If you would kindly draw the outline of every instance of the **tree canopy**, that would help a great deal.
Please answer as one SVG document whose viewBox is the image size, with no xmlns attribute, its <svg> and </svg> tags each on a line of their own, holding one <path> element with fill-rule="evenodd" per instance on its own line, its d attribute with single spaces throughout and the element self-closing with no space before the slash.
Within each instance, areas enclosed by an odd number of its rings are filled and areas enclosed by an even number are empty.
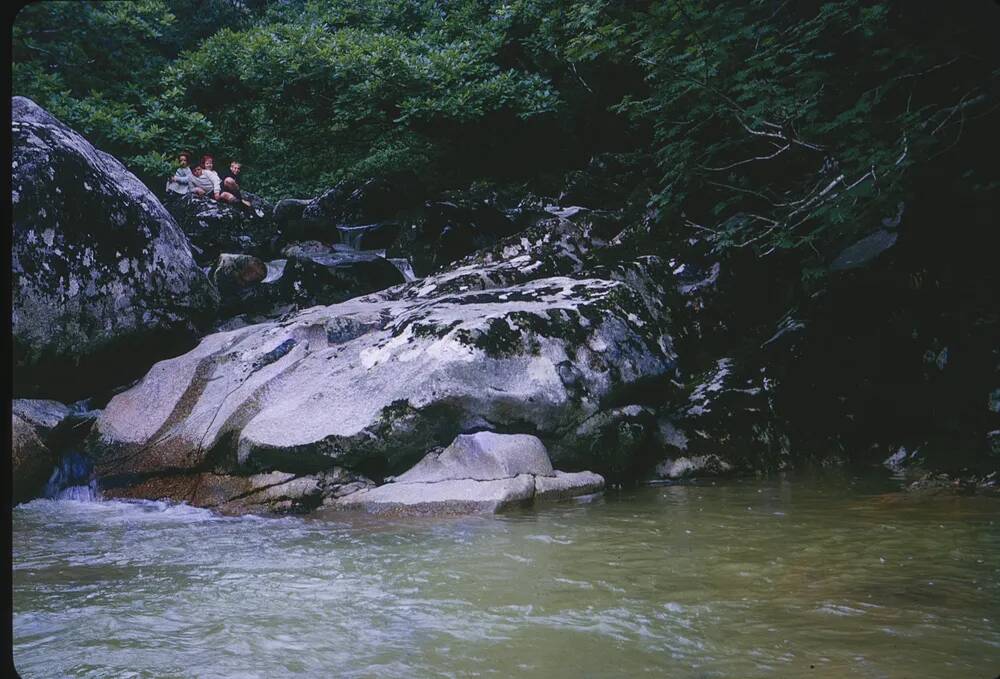
<svg viewBox="0 0 1000 679">
<path fill-rule="evenodd" d="M 761 256 L 787 250 L 813 254 L 897 219 L 921 181 L 947 171 L 975 190 L 997 190 L 988 141 L 996 122 L 999 63 L 990 25 L 967 5 L 929 14 L 920 3 L 862 0 L 788 2 L 776 0 L 361 0 L 136 0 L 128 2 L 40 2 L 23 8 L 13 25 L 13 93 L 33 98 L 157 186 L 180 148 L 243 160 L 247 182 L 268 197 L 315 195 L 336 182 L 403 170 L 414 172 L 435 189 L 479 180 L 517 183 L 556 192 L 567 174 L 601 153 L 641 169 L 630 189 L 671 228 L 697 230 L 721 248 L 751 248 Z"/>
</svg>

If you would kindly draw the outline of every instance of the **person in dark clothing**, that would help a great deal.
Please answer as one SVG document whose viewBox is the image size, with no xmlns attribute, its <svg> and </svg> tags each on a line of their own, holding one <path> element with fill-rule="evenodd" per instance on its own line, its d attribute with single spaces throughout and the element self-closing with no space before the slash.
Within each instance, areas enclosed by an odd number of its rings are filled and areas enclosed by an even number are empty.
<svg viewBox="0 0 1000 679">
<path fill-rule="evenodd" d="M 250 207 L 250 202 L 244 198 L 240 190 L 239 177 L 241 170 L 241 164 L 236 161 L 232 161 L 229 170 L 224 176 L 222 180 L 222 191 L 219 196 L 219 200 L 231 203 L 242 203 L 245 207 Z"/>
</svg>

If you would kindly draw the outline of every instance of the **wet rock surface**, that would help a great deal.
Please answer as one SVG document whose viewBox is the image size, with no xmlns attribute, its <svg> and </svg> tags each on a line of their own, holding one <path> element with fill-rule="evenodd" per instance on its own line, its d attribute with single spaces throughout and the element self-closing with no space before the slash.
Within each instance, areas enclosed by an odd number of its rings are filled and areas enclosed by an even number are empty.
<svg viewBox="0 0 1000 679">
<path fill-rule="evenodd" d="M 12 406 L 11 474 L 13 485 L 13 504 L 24 502 L 43 495 L 47 484 L 65 451 L 78 445 L 87 434 L 99 412 L 88 408 L 86 402 L 68 405 L 52 400 L 24 399 L 13 399 Z"/>
<path fill-rule="evenodd" d="M 320 473 L 299 474 L 277 471 L 246 475 L 238 475 L 210 472 L 145 477 L 140 479 L 114 478 L 105 480 L 101 488 L 102 497 L 121 499 L 164 499 L 187 503 L 193 506 L 211 509 L 227 515 L 304 513 L 335 502 L 338 497 L 376 486 L 372 481 L 336 467 Z"/>
<path fill-rule="evenodd" d="M 553 470 L 543 443 L 534 436 L 481 432 L 476 434 L 459 436 L 442 452 L 432 451 L 410 470 L 381 486 L 360 490 L 337 499 L 331 504 L 338 509 L 355 509 L 380 514 L 448 514 L 478 512 L 490 513 L 542 499 L 551 500 L 592 493 L 604 488 L 604 478 L 588 471 L 569 474 Z"/>
<path fill-rule="evenodd" d="M 553 471 L 546 449 L 540 440 L 533 436 L 513 434 L 498 434 L 491 432 L 480 432 L 475 434 L 458 436 L 444 451 L 429 453 L 416 465 L 404 473 L 390 480 L 397 483 L 434 483 L 443 481 L 467 479 L 483 481 L 510 478 L 523 474 L 538 475 L 551 475 Z"/>
<path fill-rule="evenodd" d="M 676 401 L 664 411 L 657 423 L 656 436 L 657 447 L 665 452 L 664 460 L 656 466 L 656 475 L 661 478 L 675 478 L 694 475 L 720 475 L 738 470 L 749 471 L 764 466 L 780 470 L 789 464 L 791 452 L 787 436 L 773 410 L 771 400 L 773 384 L 759 367 L 748 369 L 734 358 L 726 357 L 717 360 L 711 368 L 693 378 L 687 385 L 686 399 Z"/>
<path fill-rule="evenodd" d="M 15 412 L 12 417 L 11 465 L 12 485 L 12 500 L 14 505 L 40 496 L 46 482 L 59 456 L 46 445 L 43 433 L 38 427 Z"/>
<path fill-rule="evenodd" d="M 12 99 L 12 192 L 13 214 L 12 261 L 13 284 L 12 307 L 16 395 L 75 399 L 104 387 L 124 383 L 142 373 L 153 360 L 190 347 L 198 327 L 215 313 L 218 294 L 194 261 L 189 244 L 173 218 L 148 189 L 115 158 L 93 147 L 87 140 L 24 97 Z"/>
</svg>

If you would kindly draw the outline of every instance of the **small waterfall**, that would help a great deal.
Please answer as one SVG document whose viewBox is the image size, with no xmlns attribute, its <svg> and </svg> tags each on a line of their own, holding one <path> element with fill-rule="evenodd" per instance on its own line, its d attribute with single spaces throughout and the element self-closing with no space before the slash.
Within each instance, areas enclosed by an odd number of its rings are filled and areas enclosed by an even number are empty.
<svg viewBox="0 0 1000 679">
<path fill-rule="evenodd" d="M 415 273 L 409 260 L 405 258 L 389 258 L 388 261 L 394 265 L 402 274 L 406 282 L 417 280 Z"/>
<path fill-rule="evenodd" d="M 363 225 L 359 226 L 337 226 L 340 237 L 340 243 L 349 247 L 354 250 L 361 250 L 364 233 L 371 227 L 368 225 Z"/>
<path fill-rule="evenodd" d="M 287 259 L 279 259 L 267 262 L 267 271 L 266 276 L 261 283 L 271 283 L 281 278 L 283 274 Z"/>
<path fill-rule="evenodd" d="M 78 452 L 70 452 L 65 455 L 54 470 L 46 486 L 44 493 L 44 498 L 83 501 L 96 501 L 100 499 L 96 481 L 92 473 L 93 466 L 87 458 Z"/>
</svg>

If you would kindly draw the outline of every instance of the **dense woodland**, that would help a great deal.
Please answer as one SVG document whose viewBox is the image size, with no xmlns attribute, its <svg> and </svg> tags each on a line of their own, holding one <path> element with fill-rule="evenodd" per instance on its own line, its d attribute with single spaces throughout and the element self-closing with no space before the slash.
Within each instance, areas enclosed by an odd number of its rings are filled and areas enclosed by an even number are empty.
<svg viewBox="0 0 1000 679">
<path fill-rule="evenodd" d="M 926 3 L 849 0 L 838 2 L 739 1 L 479 0 L 143 0 L 105 3 L 43 2 L 26 6 L 13 27 L 14 94 L 28 96 L 126 163 L 158 191 L 179 148 L 243 160 L 247 184 L 268 198 L 315 195 L 337 182 L 408 170 L 437 190 L 487 181 L 557 195 L 571 173 L 594 161 L 616 178 L 602 187 L 613 201 L 655 210 L 659 222 L 709 233 L 721 248 L 748 247 L 763 255 L 790 249 L 814 254 L 896 216 L 923 181 L 938 185 L 945 172 L 969 192 L 997 189 L 990 123 L 996 124 L 997 61 L 990 2 L 967 2 L 936 8 Z"/>
</svg>

